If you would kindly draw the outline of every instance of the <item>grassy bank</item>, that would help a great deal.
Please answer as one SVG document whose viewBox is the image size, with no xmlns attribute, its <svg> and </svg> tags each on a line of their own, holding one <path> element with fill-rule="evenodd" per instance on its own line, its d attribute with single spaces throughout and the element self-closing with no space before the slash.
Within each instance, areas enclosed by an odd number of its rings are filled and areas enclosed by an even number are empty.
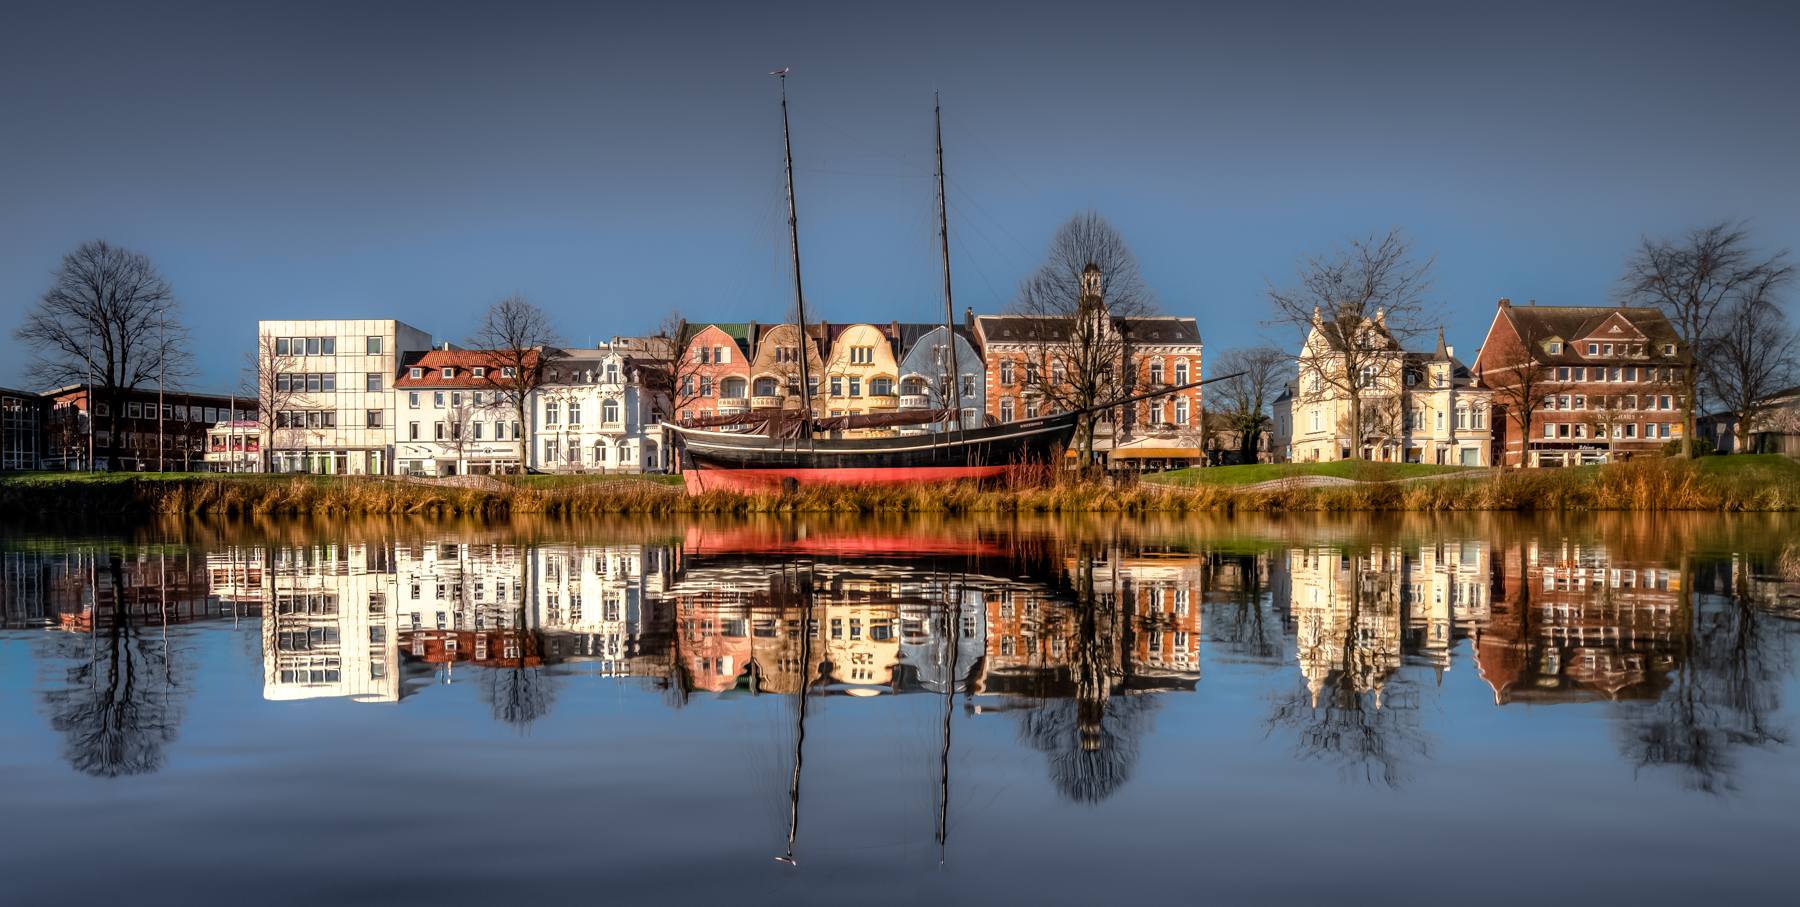
<svg viewBox="0 0 1800 907">
<path fill-rule="evenodd" d="M 1361 461 L 1334 461 L 1322 463 L 1256 464 L 1174 470 L 1146 476 L 1144 481 L 1156 484 L 1190 486 L 1202 484 L 1219 485 L 1247 485 L 1302 476 L 1323 476 L 1361 481 L 1387 481 L 1457 473 L 1486 474 L 1483 468 L 1409 463 L 1388 463 Z"/>
<path fill-rule="evenodd" d="M 108 514 L 349 515 L 392 514 L 502 518 L 517 515 L 824 513 L 1131 513 L 1363 511 L 1800 511 L 1800 463 L 1775 456 L 1710 457 L 1697 462 L 1658 459 L 1579 469 L 1512 471 L 1472 470 L 1464 477 L 1417 481 L 1387 474 L 1349 486 L 1246 488 L 1254 479 L 1149 483 L 1126 487 L 1020 473 L 996 485 L 843 486 L 806 488 L 791 496 L 716 492 L 690 497 L 667 478 L 533 477 L 472 487 L 367 477 L 24 474 L 0 476 L 0 515 Z"/>
</svg>

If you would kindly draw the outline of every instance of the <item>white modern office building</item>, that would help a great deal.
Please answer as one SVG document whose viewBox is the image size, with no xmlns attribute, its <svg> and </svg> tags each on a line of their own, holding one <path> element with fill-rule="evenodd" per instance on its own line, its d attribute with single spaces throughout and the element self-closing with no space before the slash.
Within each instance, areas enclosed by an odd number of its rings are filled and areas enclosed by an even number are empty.
<svg viewBox="0 0 1800 907">
<path fill-rule="evenodd" d="M 291 320 L 258 322 L 258 367 L 275 375 L 275 382 L 263 381 L 269 398 L 263 404 L 274 412 L 264 444 L 274 471 L 348 475 L 393 473 L 397 398 L 392 385 L 400 362 L 409 354 L 431 350 L 430 334 L 393 319 L 377 320 Z"/>
</svg>

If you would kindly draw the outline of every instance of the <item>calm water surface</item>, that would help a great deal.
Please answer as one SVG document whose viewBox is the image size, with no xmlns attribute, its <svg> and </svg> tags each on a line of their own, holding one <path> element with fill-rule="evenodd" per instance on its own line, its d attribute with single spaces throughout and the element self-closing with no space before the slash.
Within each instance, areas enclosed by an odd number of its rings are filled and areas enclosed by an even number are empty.
<svg viewBox="0 0 1800 907">
<path fill-rule="evenodd" d="M 902 522 L 807 519 L 767 522 L 155 524 L 128 529 L 20 524 L 0 529 L 5 576 L 0 637 L 1 883 L 10 904 L 102 898 L 152 904 L 486 903 L 1109 904 L 1141 899 L 1228 903 L 1697 903 L 1788 899 L 1800 816 L 1800 755 L 1794 750 L 1800 523 L 1791 517 L 1601 515 L 1576 518 L 1460 517 Z"/>
</svg>

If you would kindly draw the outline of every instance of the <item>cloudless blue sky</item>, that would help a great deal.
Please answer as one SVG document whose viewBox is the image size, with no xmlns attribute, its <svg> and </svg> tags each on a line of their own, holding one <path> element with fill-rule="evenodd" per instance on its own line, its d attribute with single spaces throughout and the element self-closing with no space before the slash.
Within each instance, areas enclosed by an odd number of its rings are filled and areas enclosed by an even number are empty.
<svg viewBox="0 0 1800 907">
<path fill-rule="evenodd" d="M 817 4 L 40 4 L 15 1 L 0 7 L 0 178 L 0 384 L 21 385 L 23 350 L 9 336 L 65 251 L 96 236 L 152 255 L 181 295 L 209 388 L 233 379 L 259 318 L 396 317 L 448 340 L 463 340 L 484 305 L 518 291 L 552 312 L 573 344 L 646 331 L 674 306 L 695 320 L 776 320 L 787 310 L 777 85 L 765 72 L 788 66 L 807 296 L 831 320 L 934 320 L 940 311 L 931 221 L 931 91 L 943 91 L 956 301 L 987 313 L 1003 306 L 1063 218 L 1092 205 L 1124 231 L 1168 312 L 1198 318 L 1211 355 L 1260 341 L 1264 279 L 1283 280 L 1297 254 L 1401 224 L 1437 259 L 1451 343 L 1472 354 L 1500 296 L 1558 305 L 1603 303 L 1635 241 L 1723 218 L 1748 218 L 1765 249 L 1799 245 L 1800 57 L 1794 4 Z"/>
</svg>

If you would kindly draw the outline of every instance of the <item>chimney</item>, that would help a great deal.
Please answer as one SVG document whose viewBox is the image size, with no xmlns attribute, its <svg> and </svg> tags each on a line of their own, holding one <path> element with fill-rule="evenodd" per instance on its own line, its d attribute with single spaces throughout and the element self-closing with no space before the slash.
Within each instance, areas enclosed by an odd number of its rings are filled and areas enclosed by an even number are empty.
<svg viewBox="0 0 1800 907">
<path fill-rule="evenodd" d="M 975 318 L 972 307 L 966 307 L 965 320 L 965 326 L 968 331 L 973 332 L 975 328 Z"/>
<path fill-rule="evenodd" d="M 1503 308 L 1511 308 L 1510 298 L 1502 298 L 1498 300 L 1498 307 Z"/>
<path fill-rule="evenodd" d="M 1449 356 L 1454 357 L 1455 355 L 1455 349 L 1453 345 L 1448 345 L 1446 349 Z"/>
<path fill-rule="evenodd" d="M 1535 299 L 1529 301 L 1529 305 L 1535 307 L 1536 303 Z"/>
</svg>

